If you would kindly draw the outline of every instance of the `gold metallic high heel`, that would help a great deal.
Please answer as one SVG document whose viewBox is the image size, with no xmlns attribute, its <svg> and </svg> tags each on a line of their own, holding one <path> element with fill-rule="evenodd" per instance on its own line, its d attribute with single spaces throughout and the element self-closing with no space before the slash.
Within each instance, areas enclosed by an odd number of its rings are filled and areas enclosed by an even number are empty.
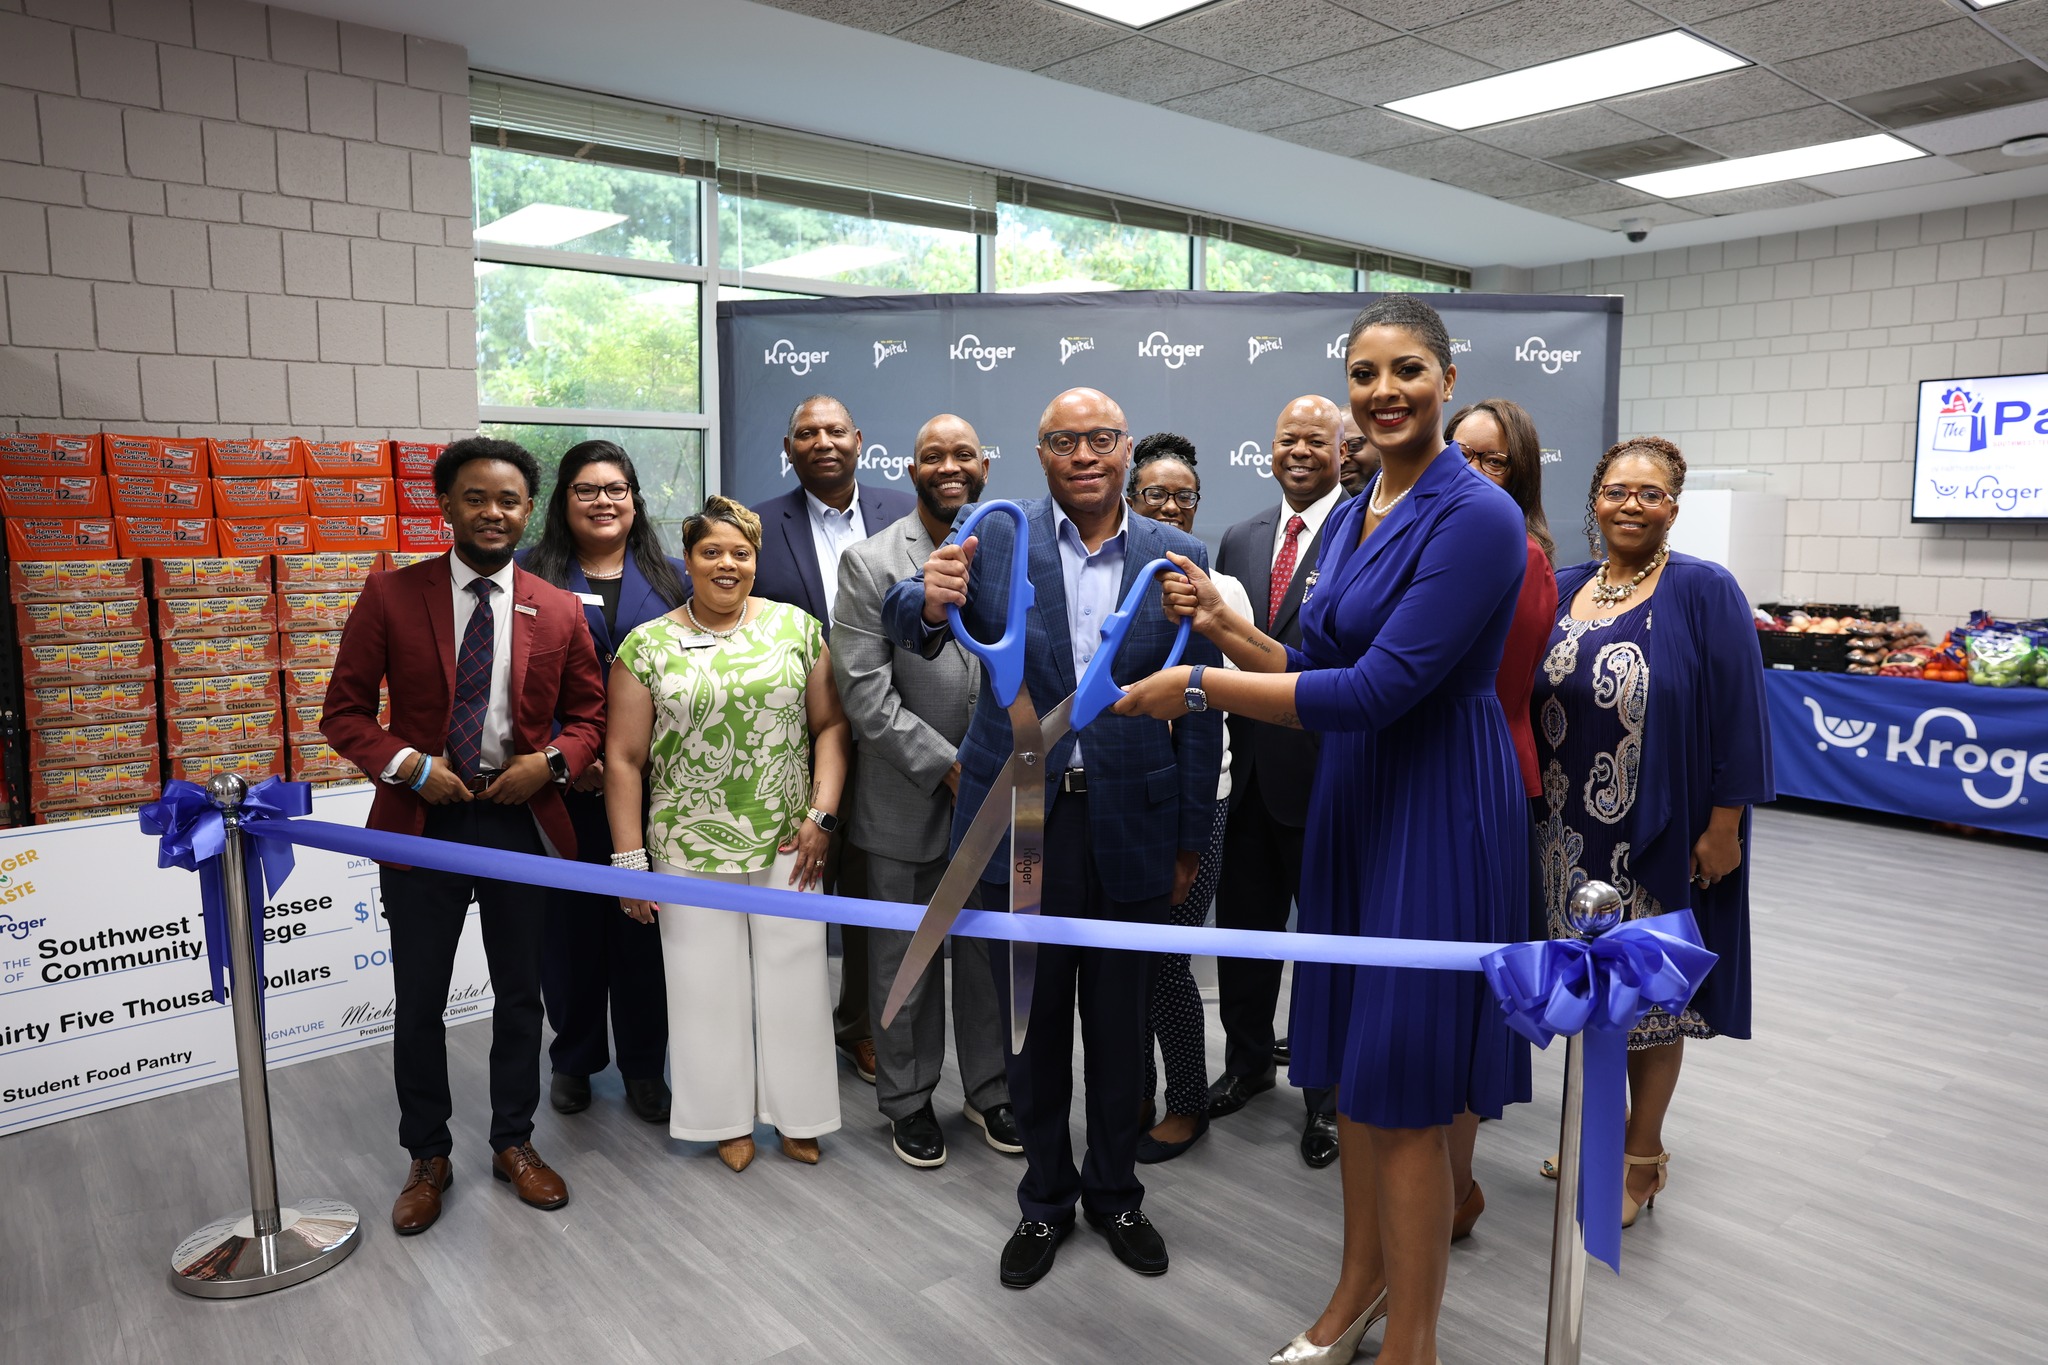
<svg viewBox="0 0 2048 1365">
<path fill-rule="evenodd" d="M 1356 1355 L 1367 1332 L 1387 1315 L 1388 1291 L 1384 1288 L 1370 1306 L 1333 1342 L 1322 1347 L 1309 1342 L 1306 1330 L 1298 1335 L 1280 1350 L 1269 1357 L 1268 1365 L 1347 1365 Z"/>
<path fill-rule="evenodd" d="M 1621 1224 L 1623 1228 L 1631 1227 L 1641 1211 L 1653 1206 L 1656 1195 L 1668 1185 L 1668 1164 L 1671 1154 L 1666 1150 L 1655 1156 L 1643 1156 L 1625 1155 L 1625 1166 L 1630 1168 L 1652 1166 L 1657 1168 L 1656 1180 L 1648 1195 L 1640 1204 L 1629 1194 L 1625 1179 L 1622 1195 L 1623 1214 Z"/>
</svg>

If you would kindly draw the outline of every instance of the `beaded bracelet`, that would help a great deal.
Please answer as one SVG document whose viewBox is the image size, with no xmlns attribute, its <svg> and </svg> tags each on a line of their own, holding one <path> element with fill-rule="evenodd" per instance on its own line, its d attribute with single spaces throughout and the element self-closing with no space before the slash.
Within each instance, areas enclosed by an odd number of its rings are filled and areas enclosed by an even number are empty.
<svg viewBox="0 0 2048 1365">
<path fill-rule="evenodd" d="M 422 754 L 419 770 L 415 778 L 409 785 L 409 789 L 416 793 L 421 791 L 431 773 L 434 761 L 431 755 Z"/>
<path fill-rule="evenodd" d="M 611 865 L 616 868 L 645 871 L 649 870 L 650 866 L 646 850 L 642 848 L 623 852 L 614 852 L 610 858 Z"/>
</svg>

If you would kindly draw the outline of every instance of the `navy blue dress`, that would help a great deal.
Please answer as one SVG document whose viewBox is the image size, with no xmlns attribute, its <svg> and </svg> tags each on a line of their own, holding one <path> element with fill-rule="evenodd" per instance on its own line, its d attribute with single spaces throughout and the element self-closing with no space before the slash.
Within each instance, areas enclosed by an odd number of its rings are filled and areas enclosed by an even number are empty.
<svg viewBox="0 0 2048 1365">
<path fill-rule="evenodd" d="M 1470 469 L 1455 443 L 1444 450 L 1362 546 L 1359 539 L 1368 497 L 1341 503 L 1323 532 L 1320 566 L 1303 600 L 1303 649 L 1288 651 L 1302 724 L 1324 735 L 1307 827 L 1298 924 L 1303 932 L 1486 942 L 1519 941 L 1528 930 L 1528 805 L 1510 733 L 1496 693 L 1496 675 L 1527 563 L 1524 519 L 1510 496 Z M 1300 1087 L 1336 1085 L 1338 1106 L 1351 1119 L 1390 1128 L 1441 1126 L 1466 1109 L 1491 1117 L 1530 1096 L 1529 1057 L 1478 972 L 1297 965 L 1294 980 L 1290 1077 Z"/>
</svg>

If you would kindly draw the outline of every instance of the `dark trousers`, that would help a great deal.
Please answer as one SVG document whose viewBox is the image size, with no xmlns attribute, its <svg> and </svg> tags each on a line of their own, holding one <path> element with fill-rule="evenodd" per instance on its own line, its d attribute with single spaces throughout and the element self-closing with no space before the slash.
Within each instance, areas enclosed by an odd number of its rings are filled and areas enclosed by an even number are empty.
<svg viewBox="0 0 2048 1365">
<path fill-rule="evenodd" d="M 1026 1169 L 1017 1194 L 1023 1218 L 1056 1223 L 1070 1218 L 1077 1200 L 1092 1212 L 1108 1215 L 1139 1208 L 1144 1192 L 1134 1161 L 1141 1128 L 1148 1004 L 1155 954 L 1040 944 L 1025 1048 L 1007 1057 L 1009 1091 L 1025 1150 Z M 1165 923 L 1169 896 L 1129 902 L 1109 900 L 1096 876 L 1084 794 L 1063 794 L 1049 813 L 1045 834 L 1043 912 L 1070 917 Z M 1073 1032 L 1077 1003 L 1082 1037 L 1087 1147 L 1078 1172 L 1072 1153 Z M 1010 1016 L 1009 944 L 991 940 L 989 957 L 1005 1030 Z M 980 904 L 991 909 L 1008 905 L 1008 884 L 982 882 Z"/>
<path fill-rule="evenodd" d="M 402 870 L 384 867 L 380 874 L 384 916 L 388 922 L 395 994 L 394 1071 L 400 1110 L 399 1140 L 415 1160 L 448 1155 L 453 1148 L 448 1122 L 452 1112 L 443 1021 L 456 953 L 472 898 L 480 905 L 479 920 L 494 996 L 489 1085 L 492 1108 L 490 1147 L 497 1151 L 529 1141 L 540 1092 L 539 1058 L 543 1019 L 539 964 L 547 893 L 542 887 L 419 868 Z M 529 808 L 475 801 L 430 809 L 423 833 L 432 838 L 497 850 L 539 854 L 546 852 Z"/>
<path fill-rule="evenodd" d="M 607 1069 L 614 1052 L 607 1047 L 607 1026 L 623 1078 L 660 1080 L 664 1071 L 668 1018 L 659 924 L 642 924 L 623 913 L 616 898 L 549 888 L 540 978 L 547 1018 L 556 1035 L 548 1050 L 554 1072 L 585 1078 Z M 582 860 L 605 864 L 611 848 L 599 794 L 566 793 Z"/>
<path fill-rule="evenodd" d="M 1226 829 L 1215 913 L 1218 928 L 1284 932 L 1301 883 L 1304 831 L 1273 820 L 1258 789 L 1259 774 L 1254 770 L 1234 793 Z M 1278 960 L 1218 958 L 1219 1017 L 1226 1035 L 1225 1070 L 1244 1079 L 1257 1076 L 1273 1063 L 1274 1025 L 1283 966 Z M 1334 1096 L 1328 1087 L 1303 1091 L 1309 1114 L 1334 1114 Z"/>
<path fill-rule="evenodd" d="M 873 1037 L 869 995 L 869 931 L 865 926 L 836 925 L 841 951 L 841 973 L 838 996 L 833 1013 L 835 1045 L 846 1048 Z M 853 898 L 868 898 L 868 854 L 844 837 L 852 809 L 855 759 L 850 763 L 839 811 L 840 825 L 830 838 L 824 888 L 828 893 Z"/>
</svg>

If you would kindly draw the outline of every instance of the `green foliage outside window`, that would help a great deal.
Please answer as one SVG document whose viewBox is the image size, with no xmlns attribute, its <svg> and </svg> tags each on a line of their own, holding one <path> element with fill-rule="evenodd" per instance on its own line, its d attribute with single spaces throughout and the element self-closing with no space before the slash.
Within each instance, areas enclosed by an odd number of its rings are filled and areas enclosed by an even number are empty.
<svg viewBox="0 0 2048 1365">
<path fill-rule="evenodd" d="M 1078 292 L 1094 289 L 1188 289 L 1191 284 L 1190 239 L 1185 235 L 1003 204 L 999 207 L 995 289 L 1006 291 L 1060 285 L 1068 286 L 1053 292 Z"/>
<path fill-rule="evenodd" d="M 932 293 L 976 290 L 978 238 L 973 234 L 865 218 L 727 194 L 719 194 L 720 264 L 722 268 L 825 279 L 849 284 Z"/>
<path fill-rule="evenodd" d="M 1271 292 L 1295 291 L 1350 292 L 1354 287 L 1353 268 L 1296 258 L 1214 239 L 1208 241 L 1205 269 L 1206 286 L 1209 290 Z"/>
<path fill-rule="evenodd" d="M 633 459 L 650 519 L 657 524 L 670 554 L 680 554 L 680 522 L 701 508 L 703 501 L 703 444 L 701 431 L 651 428 L 606 428 L 543 424 L 484 423 L 481 434 L 518 443 L 535 456 L 543 476 L 535 510 L 521 544 L 537 541 L 543 520 L 542 510 L 553 491 L 561 454 L 581 442 L 594 439 L 613 441 Z"/>
<path fill-rule="evenodd" d="M 477 291 L 480 402 L 486 405 L 690 412 L 700 411 L 698 306 L 699 285 L 575 270 L 480 263 Z"/>
<path fill-rule="evenodd" d="M 471 167 L 479 238 L 490 239 L 494 225 L 531 206 L 555 206 L 619 216 L 623 220 L 570 238 L 546 230 L 545 220 L 522 233 L 515 221 L 504 230 L 516 244 L 679 264 L 698 263 L 700 182 L 695 179 L 478 146 L 472 149 Z"/>
</svg>

